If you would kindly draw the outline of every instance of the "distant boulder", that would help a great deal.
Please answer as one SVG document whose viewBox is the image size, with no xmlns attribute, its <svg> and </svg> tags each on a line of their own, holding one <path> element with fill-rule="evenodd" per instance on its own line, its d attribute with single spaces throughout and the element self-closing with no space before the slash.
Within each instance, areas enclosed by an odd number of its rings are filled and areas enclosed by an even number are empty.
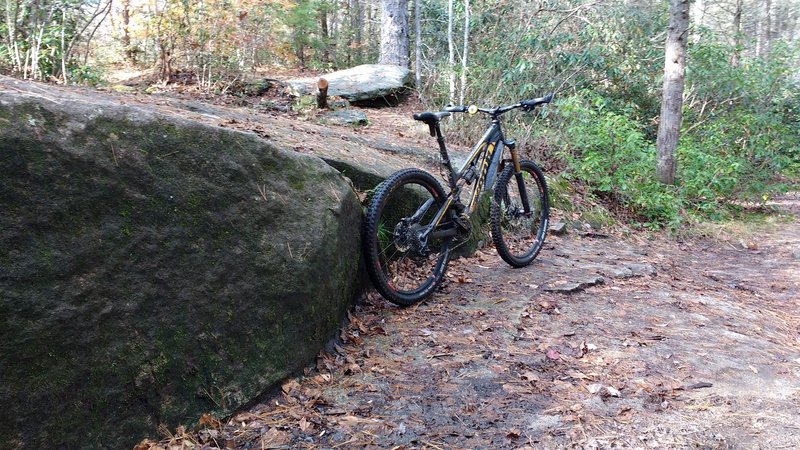
<svg viewBox="0 0 800 450">
<path fill-rule="evenodd" d="M 357 66 L 352 68 L 323 75 L 316 78 L 305 78 L 286 81 L 287 88 L 290 95 L 296 96 L 313 95 L 316 91 L 316 83 L 319 78 L 325 78 L 329 83 L 328 95 L 341 97 L 355 103 L 372 102 L 384 99 L 393 99 L 406 93 L 413 84 L 413 77 L 411 72 L 407 69 L 392 65 L 371 64 Z"/>
</svg>

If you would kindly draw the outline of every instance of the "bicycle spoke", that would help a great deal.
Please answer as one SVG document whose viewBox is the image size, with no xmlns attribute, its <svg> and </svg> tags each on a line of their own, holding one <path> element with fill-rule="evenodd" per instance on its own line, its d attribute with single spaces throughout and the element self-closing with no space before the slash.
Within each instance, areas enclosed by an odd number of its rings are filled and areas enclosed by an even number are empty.
<svg viewBox="0 0 800 450">
<path fill-rule="evenodd" d="M 427 173 L 414 169 L 410 169 L 396 173 L 382 185 L 369 208 L 365 222 L 367 254 L 367 269 L 375 286 L 387 299 L 402 305 L 413 303 L 429 295 L 440 281 L 449 258 L 447 240 L 429 233 L 425 224 L 430 224 L 438 212 L 445 195 L 437 181 Z"/>
</svg>

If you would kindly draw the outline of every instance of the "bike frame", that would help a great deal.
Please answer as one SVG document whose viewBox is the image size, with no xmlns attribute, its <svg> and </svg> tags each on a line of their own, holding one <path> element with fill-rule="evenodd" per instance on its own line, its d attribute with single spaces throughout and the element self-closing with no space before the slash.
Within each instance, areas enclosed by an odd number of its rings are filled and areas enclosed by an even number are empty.
<svg viewBox="0 0 800 450">
<path fill-rule="evenodd" d="M 437 123 L 435 131 L 444 165 L 448 171 L 448 181 L 450 192 L 429 226 L 429 230 L 425 233 L 425 237 L 431 234 L 440 224 L 460 194 L 463 187 L 467 182 L 464 176 L 473 164 L 478 171 L 478 177 L 475 181 L 476 185 L 466 207 L 469 214 L 475 213 L 482 193 L 491 190 L 498 172 L 505 146 L 509 148 L 517 175 L 521 177 L 518 158 L 514 141 L 505 141 L 499 117 L 493 115 L 492 120 L 487 130 L 457 171 L 452 167 L 440 128 Z M 442 238 L 458 235 L 454 228 L 435 232 L 436 237 Z M 421 218 L 431 205 L 432 200 L 423 205 L 414 216 Z M 530 210 L 526 197 L 524 210 L 529 214 Z"/>
</svg>

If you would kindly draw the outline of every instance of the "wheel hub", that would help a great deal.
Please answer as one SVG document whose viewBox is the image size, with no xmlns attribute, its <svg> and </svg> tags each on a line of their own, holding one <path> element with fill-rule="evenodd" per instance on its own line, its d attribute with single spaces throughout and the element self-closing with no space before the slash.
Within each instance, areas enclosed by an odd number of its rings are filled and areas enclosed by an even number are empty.
<svg viewBox="0 0 800 450">
<path fill-rule="evenodd" d="M 423 238 L 423 233 L 426 228 L 418 223 L 409 224 L 409 218 L 404 218 L 396 226 L 393 234 L 395 247 L 400 251 L 405 252 L 410 251 L 412 254 L 420 256 L 428 256 L 431 252 L 427 244 L 427 237 Z"/>
</svg>

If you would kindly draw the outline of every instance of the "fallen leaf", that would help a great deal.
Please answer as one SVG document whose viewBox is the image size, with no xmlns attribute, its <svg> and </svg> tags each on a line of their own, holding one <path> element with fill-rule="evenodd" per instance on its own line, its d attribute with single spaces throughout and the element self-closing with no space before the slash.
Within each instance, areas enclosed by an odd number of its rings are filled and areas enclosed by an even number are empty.
<svg viewBox="0 0 800 450">
<path fill-rule="evenodd" d="M 560 359 L 561 355 L 558 351 L 554 349 L 551 349 L 546 352 L 547 359 L 556 360 Z"/>
<path fill-rule="evenodd" d="M 352 415 L 346 415 L 339 418 L 337 422 L 340 426 L 350 427 L 363 424 L 381 424 L 385 422 L 379 419 L 368 418 L 364 418 Z"/>
<path fill-rule="evenodd" d="M 285 382 L 281 385 L 281 388 L 284 393 L 288 395 L 294 390 L 300 387 L 300 384 L 294 379 L 292 379 Z"/>
<path fill-rule="evenodd" d="M 596 394 L 602 389 L 603 385 L 599 383 L 595 383 L 585 386 L 586 390 L 591 394 Z"/>
<path fill-rule="evenodd" d="M 571 378 L 579 380 L 586 380 L 590 378 L 590 377 L 578 371 L 572 371 L 567 374 L 571 377 Z"/>
<path fill-rule="evenodd" d="M 531 394 L 532 391 L 529 385 L 516 383 L 507 383 L 502 385 L 503 391 L 509 394 L 516 395 Z"/>
<path fill-rule="evenodd" d="M 221 427 L 220 421 L 215 418 L 207 413 L 203 413 L 198 421 L 198 425 L 202 427 L 217 428 Z"/>
<path fill-rule="evenodd" d="M 148 450 L 152 448 L 157 446 L 157 442 L 153 441 L 149 439 L 145 439 L 136 445 L 133 449 L 134 450 Z"/>
<path fill-rule="evenodd" d="M 331 381 L 331 375 L 329 374 L 320 374 L 312 378 L 315 383 L 319 384 L 323 384 L 327 383 Z"/>
<path fill-rule="evenodd" d="M 313 429 L 313 425 L 304 417 L 300 420 L 299 425 L 299 427 L 301 431 L 301 432 L 306 433 Z"/>
<path fill-rule="evenodd" d="M 632 410 L 631 407 L 625 406 L 621 408 L 616 412 L 616 420 L 622 424 L 626 424 L 630 422 L 632 414 Z"/>
<path fill-rule="evenodd" d="M 525 371 L 521 376 L 522 379 L 525 380 L 532 382 L 535 382 L 540 380 L 540 378 L 537 373 L 536 373 L 532 371 Z"/>
<path fill-rule="evenodd" d="M 270 430 L 262 436 L 261 441 L 261 448 L 267 449 L 271 449 L 280 448 L 284 446 L 290 442 L 290 437 L 287 433 L 276 428 L 270 428 Z"/>
<path fill-rule="evenodd" d="M 519 438 L 521 434 L 520 430 L 516 429 L 512 429 L 506 434 L 506 438 L 511 439 L 515 439 Z"/>
</svg>

